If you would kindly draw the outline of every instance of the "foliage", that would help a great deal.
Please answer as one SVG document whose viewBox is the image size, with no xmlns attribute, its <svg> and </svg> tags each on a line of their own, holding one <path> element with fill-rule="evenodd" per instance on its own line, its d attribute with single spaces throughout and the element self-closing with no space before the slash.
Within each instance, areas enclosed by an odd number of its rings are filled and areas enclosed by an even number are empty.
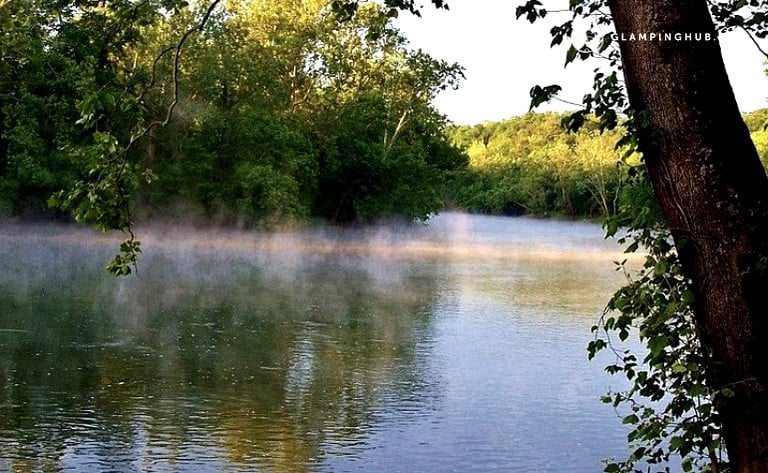
<svg viewBox="0 0 768 473">
<path fill-rule="evenodd" d="M 768 168 L 768 109 L 761 109 L 745 115 L 744 119 L 764 167 Z"/>
<path fill-rule="evenodd" d="M 615 362 L 605 368 L 610 374 L 624 374 L 630 384 L 626 391 L 608 393 L 602 400 L 623 412 L 623 422 L 632 428 L 627 438 L 632 452 L 626 460 L 606 462 L 605 472 L 633 472 L 646 463 L 648 471 L 666 471 L 676 455 L 683 471 L 724 471 L 727 465 L 717 409 L 714 404 L 715 392 L 708 386 L 706 376 L 707 356 L 698 339 L 693 318 L 692 304 L 694 297 L 689 280 L 684 276 L 669 232 L 647 184 L 641 167 L 624 190 L 630 194 L 617 215 L 606 221 L 607 237 L 618 236 L 621 228 L 619 242 L 627 245 L 627 253 L 642 251 L 647 255 L 640 271 L 633 271 L 625 259 L 618 267 L 627 275 L 628 283 L 613 295 L 599 324 L 591 327 L 596 336 L 588 347 L 590 360 L 601 350 L 609 349 L 616 355 Z M 637 336 L 646 348 L 644 356 L 628 350 L 621 350 L 616 343 L 631 336 Z"/>
<path fill-rule="evenodd" d="M 473 211 L 506 214 L 566 215 L 570 217 L 612 215 L 616 213 L 621 193 L 621 183 L 629 167 L 621 163 L 622 151 L 614 149 L 619 131 L 600 133 L 595 122 L 576 133 L 570 133 L 561 125 L 565 116 L 549 113 L 545 114 L 529 114 L 502 122 L 453 128 L 452 134 L 455 142 L 466 149 L 470 158 L 469 168 L 454 175 L 454 183 L 450 196 L 453 204 Z"/>
<path fill-rule="evenodd" d="M 59 192 L 50 201 L 71 212 L 77 220 L 92 220 L 103 230 L 127 228 L 131 220 L 128 202 L 137 184 L 136 168 L 124 158 L 123 143 L 129 141 L 140 111 L 134 95 L 141 82 L 128 69 L 128 46 L 137 41 L 141 29 L 150 25 L 161 16 L 155 9 L 169 5 L 144 2 L 115 1 L 111 3 L 11 1 L 0 5 L 0 24 L 4 39 L 0 48 L 3 66 L 0 71 L 0 206 L 9 214 L 31 210 L 41 213 L 47 199 L 57 190 L 70 188 L 72 192 Z M 126 275 L 139 250 L 132 236 L 121 247 L 121 253 L 109 266 L 114 272 Z"/>
<path fill-rule="evenodd" d="M 327 1 L 231 2 L 203 36 L 193 40 L 186 73 L 181 75 L 182 103 L 177 112 L 175 133 L 188 133 L 187 146 L 169 153 L 183 156 L 172 160 L 170 175 L 179 176 L 179 182 L 195 183 L 189 196 L 209 213 L 234 213 L 232 219 L 246 225 L 266 225 L 313 216 L 340 223 L 398 215 L 407 218 L 423 218 L 441 208 L 440 189 L 445 171 L 465 164 L 441 131 L 446 122 L 429 103 L 441 89 L 455 86 L 462 70 L 456 65 L 438 61 L 421 52 L 407 50 L 405 39 L 393 28 L 386 9 L 371 4 L 359 9 L 354 17 L 342 22 L 327 13 Z M 155 154 L 163 154 L 163 144 L 179 140 L 159 136 L 155 137 Z M 435 140 L 445 146 L 426 146 L 424 141 Z M 185 177 L 190 170 L 198 172 L 199 179 Z M 407 187 L 417 187 L 425 192 L 405 192 Z M 450 161 L 446 168 L 437 164 Z M 429 128 L 431 133 L 416 133 Z M 209 176 L 219 176 L 213 183 Z"/>
<path fill-rule="evenodd" d="M 591 358 L 599 351 L 613 346 L 611 336 L 624 340 L 634 331 L 645 345 L 647 354 L 643 356 L 626 351 L 617 353 L 617 361 L 606 369 L 612 373 L 623 373 L 631 383 L 627 392 L 611 393 L 603 399 L 617 408 L 630 409 L 623 423 L 633 426 L 628 438 L 632 451 L 627 460 L 608 462 L 605 471 L 637 471 L 644 463 L 649 471 L 669 471 L 669 462 L 675 457 L 679 457 L 683 471 L 722 471 L 727 469 L 727 456 L 721 436 L 722 431 L 716 407 L 717 399 L 730 394 L 727 390 L 716 390 L 710 386 L 707 368 L 711 364 L 697 337 L 692 306 L 694 298 L 690 281 L 684 277 L 677 255 L 684 241 L 677 241 L 675 247 L 657 209 L 630 199 L 631 205 L 622 208 L 616 217 L 606 221 L 607 235 L 615 235 L 621 226 L 626 226 L 628 233 L 619 240 L 629 244 L 628 251 L 646 250 L 648 255 L 641 272 L 629 278 L 629 284 L 615 294 L 600 322 L 592 330 L 605 334 L 588 345 Z M 613 35 L 612 22 L 605 0 L 573 0 L 568 5 L 569 18 L 551 28 L 552 45 L 567 45 L 565 65 L 577 60 L 595 59 L 599 65 L 595 70 L 593 91 L 584 96 L 581 108 L 563 120 L 569 130 L 578 130 L 588 123 L 587 116 L 598 117 L 600 130 L 614 130 L 623 116 L 626 132 L 619 141 L 630 153 L 637 149 L 637 131 L 646 126 L 645 116 L 631 109 L 623 83 L 619 80 L 621 57 Z M 708 3 L 720 33 L 738 28 L 755 37 L 765 38 L 767 24 L 763 2 L 728 0 Z M 517 8 L 517 16 L 532 22 L 543 20 L 550 12 L 539 0 L 530 0 Z M 747 119 L 753 139 L 760 149 L 763 140 L 764 112 L 757 112 Z M 551 99 L 560 91 L 558 86 L 532 88 L 532 107 Z M 647 195 L 643 167 L 633 173 L 635 181 L 626 190 L 638 196 Z"/>
<path fill-rule="evenodd" d="M 152 143 L 153 169 L 161 178 L 159 183 L 143 191 L 141 208 L 151 209 L 156 217 L 166 209 L 183 202 L 189 208 L 198 208 L 208 221 L 220 224 L 236 224 L 243 226 L 275 224 L 308 215 L 307 201 L 311 195 L 316 175 L 316 166 L 311 145 L 307 138 L 292 125 L 263 110 L 240 107 L 229 112 L 212 108 L 188 125 L 176 123 L 156 133 Z"/>
<path fill-rule="evenodd" d="M 318 216 L 339 223 L 393 216 L 419 220 L 441 209 L 445 174 L 466 165 L 466 159 L 443 132 L 447 121 L 430 105 L 437 92 L 458 85 L 462 68 L 409 49 L 405 38 L 392 26 L 393 7 L 416 8 L 408 2 L 361 5 L 343 22 L 332 12 L 339 2 L 324 0 L 273 2 L 253 0 L 191 4 L 178 0 L 76 2 L 66 3 L 31 1 L 4 2 L 0 8 L 0 57 L 0 211 L 16 215 L 48 203 L 104 230 L 124 230 L 129 236 L 111 270 L 126 274 L 140 249 L 130 230 L 136 217 L 152 218 L 179 207 L 195 210 L 208 220 L 243 226 L 272 226 Z"/>
<path fill-rule="evenodd" d="M 599 131 L 599 125 L 593 117 L 586 115 L 586 121 L 578 131 L 568 132 L 562 122 L 570 115 L 550 113 L 539 114 L 531 113 L 500 122 L 487 122 L 472 126 L 450 127 L 451 139 L 469 154 L 469 166 L 452 173 L 446 199 L 450 205 L 475 212 L 511 215 L 527 214 L 578 217 L 614 217 L 621 208 L 634 203 L 634 194 L 642 187 L 645 194 L 652 194 L 649 183 L 629 179 L 640 161 L 638 153 L 629 153 L 629 147 L 615 148 L 625 132 L 622 127 L 612 130 Z M 761 127 L 767 118 L 765 109 L 743 115 L 764 163 L 768 164 L 768 132 Z"/>
<path fill-rule="evenodd" d="M 3 39 L 0 49 L 0 206 L 8 213 L 38 209 L 45 206 L 45 201 L 50 194 L 73 181 L 78 171 L 76 163 L 62 148 L 71 142 L 80 142 L 84 136 L 75 123 L 79 116 L 73 95 L 77 93 L 78 85 L 87 79 L 89 71 L 78 69 L 77 59 L 69 56 L 68 51 L 81 51 L 80 46 L 84 40 L 64 31 L 52 39 L 46 32 L 44 23 L 52 21 L 53 10 L 25 2 L 9 2 L 0 8 L 0 29 Z M 55 76 L 47 71 L 56 71 Z"/>
</svg>

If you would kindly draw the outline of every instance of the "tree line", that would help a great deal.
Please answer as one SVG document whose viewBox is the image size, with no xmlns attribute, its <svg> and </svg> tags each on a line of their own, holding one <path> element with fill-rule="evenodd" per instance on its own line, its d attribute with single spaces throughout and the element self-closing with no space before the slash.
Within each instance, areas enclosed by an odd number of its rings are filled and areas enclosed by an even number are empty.
<svg viewBox="0 0 768 473">
<path fill-rule="evenodd" d="M 476 212 L 511 215 L 529 214 L 574 217 L 592 217 L 615 214 L 619 204 L 622 186 L 629 167 L 638 164 L 636 155 L 622 163 L 622 150 L 615 147 L 622 130 L 601 131 L 595 126 L 586 126 L 574 133 L 568 132 L 562 125 L 564 115 L 554 113 L 530 114 L 499 122 L 489 122 L 471 126 L 456 127 L 452 131 L 452 137 L 469 155 L 469 166 L 455 175 L 455 180 L 450 192 L 450 199 L 457 207 Z"/>
<path fill-rule="evenodd" d="M 459 85 L 462 68 L 409 48 L 407 40 L 393 25 L 391 9 L 367 3 L 342 23 L 329 2 L 292 0 L 285 2 L 229 2 L 226 7 L 212 12 L 204 28 L 179 48 L 180 32 L 193 31 L 204 11 L 169 3 L 171 15 L 146 3 L 117 2 L 106 6 L 88 2 L 7 2 L 0 11 L 3 40 L 0 52 L 0 216 L 49 212 L 50 202 L 88 217 L 89 202 L 103 197 L 119 207 L 127 196 L 136 218 L 153 218 L 170 213 L 187 220 L 244 226 L 270 226 L 289 221 L 315 219 L 343 223 L 391 217 L 422 219 L 446 207 L 491 214 L 594 217 L 615 215 L 620 206 L 651 195 L 650 189 L 627 185 L 627 178 L 640 163 L 638 156 L 615 146 L 625 129 L 603 129 L 589 117 L 577 132 L 565 131 L 566 114 L 532 113 L 499 122 L 488 122 L 470 126 L 452 126 L 430 103 L 441 90 Z M 743 116 L 764 162 L 768 159 L 768 109 Z M 110 153 L 130 142 L 127 162 L 110 167 Z M 77 186 L 113 172 L 115 185 L 99 188 Z M 112 209 L 104 209 L 94 220 L 109 220 Z"/>
<path fill-rule="evenodd" d="M 88 178 L 101 158 L 102 149 L 130 140 L 131 122 L 166 122 L 135 139 L 128 166 L 121 169 L 124 189 L 134 189 L 132 207 L 139 218 L 156 218 L 171 212 L 187 220 L 246 226 L 265 226 L 314 218 L 339 223 L 391 217 L 420 220 L 446 207 L 491 214 L 596 217 L 616 214 L 620 205 L 637 197 L 638 190 L 624 183 L 640 159 L 615 146 L 624 129 L 603 130 L 592 120 L 575 133 L 563 128 L 564 114 L 532 113 L 498 122 L 453 127 L 430 103 L 442 89 L 458 86 L 462 68 L 408 48 L 407 39 L 393 26 L 388 9 L 368 3 L 348 21 L 340 23 L 325 1 L 234 2 L 211 17 L 205 30 L 185 43 L 180 68 L 171 48 L 180 33 L 199 21 L 200 12 L 185 8 L 170 16 L 151 11 L 133 12 L 144 20 L 121 30 L 108 9 L 76 3 L 67 7 L 47 2 L 7 3 L 0 11 L 0 24 L 4 33 L 0 71 L 0 215 L 46 213 L 51 196 Z M 768 109 L 744 115 L 764 162 L 768 156 Z M 137 103 L 126 99 L 129 94 L 140 96 Z"/>
<path fill-rule="evenodd" d="M 455 143 L 468 153 L 468 167 L 453 172 L 446 199 L 449 205 L 474 212 L 507 215 L 530 214 L 540 216 L 557 216 L 571 218 L 593 218 L 615 216 L 621 206 L 636 205 L 641 201 L 647 205 L 653 198 L 649 183 L 630 178 L 641 164 L 640 156 L 617 144 L 626 131 L 622 126 L 611 130 L 600 130 L 598 120 L 588 119 L 578 131 L 569 132 L 564 124 L 570 115 L 554 113 L 530 113 L 499 122 L 487 122 L 470 126 L 450 127 L 450 135 Z M 760 154 L 763 164 L 768 166 L 768 108 L 744 114 L 744 118 Z"/>
<path fill-rule="evenodd" d="M 386 8 L 371 3 L 342 23 L 327 0 L 281 2 L 235 1 L 208 12 L 177 2 L 41 2 L 5 2 L 0 10 L 0 201 L 0 214 L 41 213 L 50 202 L 80 219 L 104 223 L 106 228 L 120 228 L 133 218 L 156 217 L 171 209 L 187 218 L 246 226 L 314 218 L 340 223 L 398 216 L 408 219 L 424 218 L 441 207 L 446 172 L 466 166 L 466 156 L 448 140 L 445 118 L 430 104 L 433 97 L 442 89 L 458 85 L 462 68 L 409 48 Z M 126 202 L 130 202 L 131 215 L 125 215 Z"/>
</svg>

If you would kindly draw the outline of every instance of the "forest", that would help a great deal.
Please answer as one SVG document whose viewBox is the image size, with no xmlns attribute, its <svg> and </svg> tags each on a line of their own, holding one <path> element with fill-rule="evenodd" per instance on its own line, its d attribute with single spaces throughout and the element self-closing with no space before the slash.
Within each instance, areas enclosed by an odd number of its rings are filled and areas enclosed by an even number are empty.
<svg viewBox="0 0 768 473">
<path fill-rule="evenodd" d="M 601 131 L 597 120 L 588 121 L 576 132 L 568 132 L 563 121 L 570 115 L 553 113 L 529 114 L 500 122 L 488 122 L 472 126 L 450 127 L 453 142 L 468 154 L 469 160 L 467 167 L 453 173 L 454 178 L 446 194 L 448 202 L 458 208 L 474 212 L 509 215 L 523 214 L 572 218 L 596 218 L 616 215 L 621 205 L 629 205 L 639 199 L 651 198 L 652 193 L 646 182 L 628 178 L 640 164 L 639 156 L 616 145 L 625 131 L 622 127 Z M 768 108 L 744 114 L 744 118 L 764 165 L 768 165 Z"/>
<path fill-rule="evenodd" d="M 0 11 L 0 202 L 0 216 L 63 216 L 62 209 L 82 220 L 96 220 L 120 229 L 126 219 L 173 219 L 196 223 L 268 228 L 287 223 L 321 221 L 343 224 L 387 218 L 424 219 L 446 207 L 490 214 L 554 216 L 577 218 L 612 215 L 637 189 L 623 184 L 640 159 L 615 146 L 623 129 L 604 130 L 589 122 L 576 133 L 565 132 L 561 113 L 530 114 L 495 123 L 455 127 L 431 105 L 439 91 L 460 86 L 462 66 L 431 58 L 426 52 L 409 48 L 407 39 L 393 26 L 391 10 L 367 3 L 350 19 L 341 23 L 328 2 L 291 0 L 284 2 L 232 2 L 210 14 L 204 29 L 179 43 L 179 32 L 197 32 L 202 13 L 192 8 L 179 8 L 171 14 L 125 1 L 123 16 L 114 14 L 114 9 L 87 3 L 9 2 Z M 767 110 L 744 116 L 764 163 L 768 155 Z M 102 199 L 108 206 L 93 208 Z"/>
<path fill-rule="evenodd" d="M 107 6 L 90 2 L 9 2 L 0 9 L 0 127 L 0 213 L 13 215 L 46 213 L 50 203 L 82 220 L 105 222 L 108 228 L 120 228 L 128 219 L 174 215 L 185 219 L 241 226 L 265 226 L 313 217 L 339 223 L 395 216 L 421 219 L 441 207 L 441 189 L 447 172 L 465 167 L 467 158 L 447 137 L 446 122 L 430 103 L 438 91 L 457 85 L 463 69 L 409 48 L 383 7 L 367 4 L 353 19 L 341 23 L 325 0 L 281 2 L 229 2 L 226 7 L 205 12 L 179 4 L 167 13 L 149 3 L 119 2 Z"/>
</svg>

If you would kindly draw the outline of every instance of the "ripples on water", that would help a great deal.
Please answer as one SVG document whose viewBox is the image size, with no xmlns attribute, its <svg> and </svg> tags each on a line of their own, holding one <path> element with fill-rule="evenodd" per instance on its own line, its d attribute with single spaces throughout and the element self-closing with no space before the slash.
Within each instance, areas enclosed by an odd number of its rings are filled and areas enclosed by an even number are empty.
<svg viewBox="0 0 768 473">
<path fill-rule="evenodd" d="M 447 214 L 423 226 L 390 226 L 348 231 L 330 229 L 272 235 L 205 231 L 181 233 L 162 228 L 139 230 L 145 250 L 137 277 L 113 279 L 102 270 L 116 240 L 70 227 L 4 225 L 0 236 L 0 471 L 264 471 L 289 472 L 600 471 L 600 458 L 624 454 L 624 433 L 615 414 L 598 402 L 599 395 L 618 382 L 603 375 L 600 363 L 587 363 L 585 349 L 590 327 L 621 280 L 610 262 L 621 257 L 596 225 Z"/>
</svg>

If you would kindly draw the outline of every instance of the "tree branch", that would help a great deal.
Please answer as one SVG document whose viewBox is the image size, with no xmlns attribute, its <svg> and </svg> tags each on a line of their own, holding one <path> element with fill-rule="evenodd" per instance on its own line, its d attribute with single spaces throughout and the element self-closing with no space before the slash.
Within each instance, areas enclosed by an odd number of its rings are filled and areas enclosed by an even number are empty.
<svg viewBox="0 0 768 473">
<path fill-rule="evenodd" d="M 144 98 L 156 80 L 156 68 L 157 64 L 162 57 L 169 52 L 174 51 L 174 62 L 172 74 L 173 86 L 173 100 L 168 108 L 164 120 L 154 120 L 142 130 L 142 132 L 133 137 L 126 147 L 124 152 L 127 154 L 130 149 L 142 138 L 148 135 L 154 127 L 169 125 L 173 112 L 179 101 L 179 69 L 182 50 L 184 45 L 192 35 L 203 30 L 216 8 L 221 2 L 221 0 L 213 0 L 209 5 L 200 21 L 193 27 L 187 30 L 176 45 L 170 46 L 159 53 L 153 63 L 152 78 L 150 84 L 140 97 L 140 101 Z"/>
<path fill-rule="evenodd" d="M 767 59 L 768 57 L 768 52 L 765 51 L 761 46 L 757 40 L 749 29 L 743 25 L 740 25 L 740 27 L 747 35 L 761 54 L 763 54 Z"/>
</svg>

